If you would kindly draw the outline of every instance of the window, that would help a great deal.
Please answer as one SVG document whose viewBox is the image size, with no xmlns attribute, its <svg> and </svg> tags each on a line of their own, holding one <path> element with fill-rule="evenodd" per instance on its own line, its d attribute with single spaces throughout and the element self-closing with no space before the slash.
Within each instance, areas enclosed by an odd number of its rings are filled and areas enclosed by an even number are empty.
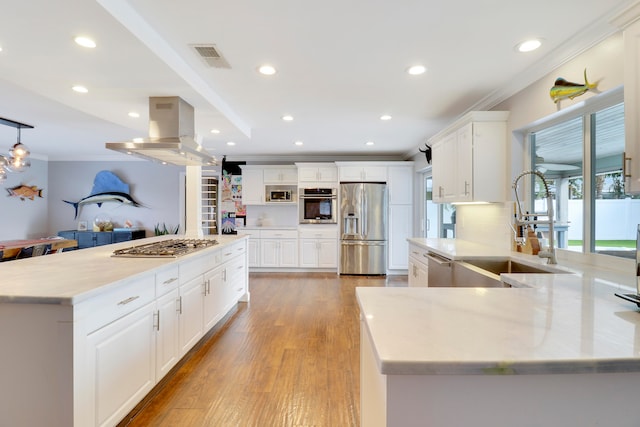
<svg viewBox="0 0 640 427">
<path fill-rule="evenodd" d="M 622 157 L 624 149 L 624 104 L 618 101 L 620 97 L 613 96 L 608 104 L 598 103 L 596 108 L 585 108 L 560 120 L 555 120 L 553 124 L 530 133 L 532 167 L 541 172 L 547 181 L 553 196 L 558 247 L 581 252 L 592 252 L 618 256 L 635 256 L 635 237 L 638 220 L 636 213 L 640 210 L 640 200 L 625 194 L 622 173 Z M 536 183 L 531 193 L 531 204 L 537 212 L 546 212 L 544 192 L 540 183 Z"/>
</svg>

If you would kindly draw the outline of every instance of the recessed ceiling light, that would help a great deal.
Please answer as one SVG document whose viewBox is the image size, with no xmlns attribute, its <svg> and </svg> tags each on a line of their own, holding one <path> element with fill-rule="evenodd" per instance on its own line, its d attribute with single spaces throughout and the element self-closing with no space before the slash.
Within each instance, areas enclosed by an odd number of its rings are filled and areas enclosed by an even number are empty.
<svg viewBox="0 0 640 427">
<path fill-rule="evenodd" d="M 421 65 L 414 65 L 407 69 L 407 73 L 411 75 L 420 75 L 426 72 L 426 67 L 425 67 Z"/>
<path fill-rule="evenodd" d="M 263 74 L 264 75 L 272 75 L 276 74 L 277 71 L 273 66 L 266 64 L 261 66 L 258 69 L 259 73 Z"/>
<path fill-rule="evenodd" d="M 79 36 L 74 39 L 75 43 L 83 47 L 90 48 L 94 48 L 97 46 L 96 45 L 95 41 L 87 37 L 81 36 Z"/>
<path fill-rule="evenodd" d="M 134 111 L 132 111 L 128 113 L 128 116 L 134 118 L 139 118 L 140 116 L 140 114 Z"/>
<path fill-rule="evenodd" d="M 228 146 L 234 146 L 237 144 L 234 142 L 230 141 L 225 144 Z"/>
<path fill-rule="evenodd" d="M 144 140 L 144 138 L 140 137 L 136 137 L 138 138 L 133 138 L 133 142 L 143 142 Z"/>
<path fill-rule="evenodd" d="M 282 115 L 282 120 L 287 121 L 291 121 L 293 120 L 293 116 L 289 115 L 284 115 L 283 117 Z"/>
<path fill-rule="evenodd" d="M 368 141 L 364 144 L 368 146 L 373 146 L 374 144 L 374 142 L 372 141 Z"/>
<path fill-rule="evenodd" d="M 77 86 L 73 86 L 72 89 L 73 90 L 76 92 L 81 93 L 88 93 L 88 89 L 86 87 L 79 85 L 75 85 Z"/>
<path fill-rule="evenodd" d="M 381 117 L 380 115 L 380 120 L 385 121 L 387 121 L 391 119 L 393 117 L 389 115 L 382 115 Z"/>
<path fill-rule="evenodd" d="M 303 142 L 301 141 L 296 141 L 293 143 L 297 146 L 302 146 L 303 144 Z"/>
<path fill-rule="evenodd" d="M 211 129 L 210 133 L 211 132 L 213 134 L 219 134 L 220 132 L 220 130 L 216 129 Z"/>
<path fill-rule="evenodd" d="M 540 39 L 530 39 L 532 40 L 527 40 L 518 44 L 515 48 L 520 52 L 524 52 L 522 53 L 534 51 L 540 47 L 542 43 Z"/>
</svg>

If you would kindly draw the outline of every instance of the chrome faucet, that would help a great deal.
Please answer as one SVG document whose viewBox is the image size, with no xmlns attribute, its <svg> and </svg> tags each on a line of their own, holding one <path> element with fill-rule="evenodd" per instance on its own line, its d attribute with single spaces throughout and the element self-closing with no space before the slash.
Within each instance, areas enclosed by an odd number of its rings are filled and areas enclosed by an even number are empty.
<svg viewBox="0 0 640 427">
<path fill-rule="evenodd" d="M 512 186 L 514 190 L 516 199 L 517 211 L 515 222 L 516 227 L 523 226 L 527 226 L 537 224 L 547 224 L 549 232 L 549 248 L 546 250 L 542 250 L 537 254 L 540 258 L 547 258 L 547 264 L 557 264 L 557 262 L 554 245 L 554 216 L 552 199 L 548 185 L 542 173 L 534 170 L 527 170 L 518 175 L 514 181 Z M 534 175 L 539 177 L 544 184 L 547 201 L 547 220 L 541 220 L 537 219 L 537 214 L 523 214 L 517 192 L 518 181 L 525 175 Z M 518 236 L 514 229 L 516 244 L 523 245 L 526 240 L 526 236 Z"/>
</svg>

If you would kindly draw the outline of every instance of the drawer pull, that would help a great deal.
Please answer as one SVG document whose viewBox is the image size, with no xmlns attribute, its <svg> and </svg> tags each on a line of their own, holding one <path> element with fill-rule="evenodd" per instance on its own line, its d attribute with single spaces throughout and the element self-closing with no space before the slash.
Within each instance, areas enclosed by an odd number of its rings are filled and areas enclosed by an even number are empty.
<svg viewBox="0 0 640 427">
<path fill-rule="evenodd" d="M 132 296 L 117 303 L 117 305 L 125 305 L 130 303 L 139 298 L 139 296 Z"/>
<path fill-rule="evenodd" d="M 238 288 L 237 291 L 238 292 L 244 291 L 243 290 L 242 286 L 241 288 Z"/>
<path fill-rule="evenodd" d="M 179 279 L 177 277 L 173 277 L 169 279 L 164 281 L 163 284 L 166 285 L 167 285 L 174 282 L 175 281 Z"/>
<path fill-rule="evenodd" d="M 243 265 L 239 265 L 237 268 L 239 270 L 241 270 L 245 267 Z"/>
<path fill-rule="evenodd" d="M 229 253 L 225 253 L 225 256 L 229 256 L 233 254 L 230 252 Z"/>
</svg>

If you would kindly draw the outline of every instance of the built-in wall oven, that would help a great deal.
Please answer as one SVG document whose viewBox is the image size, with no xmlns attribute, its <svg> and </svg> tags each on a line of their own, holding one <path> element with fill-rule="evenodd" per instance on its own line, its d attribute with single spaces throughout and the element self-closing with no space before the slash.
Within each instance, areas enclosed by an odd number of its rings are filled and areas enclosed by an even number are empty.
<svg viewBox="0 0 640 427">
<path fill-rule="evenodd" d="M 299 191 L 299 224 L 316 224 L 337 223 L 337 188 L 301 188 Z"/>
</svg>

